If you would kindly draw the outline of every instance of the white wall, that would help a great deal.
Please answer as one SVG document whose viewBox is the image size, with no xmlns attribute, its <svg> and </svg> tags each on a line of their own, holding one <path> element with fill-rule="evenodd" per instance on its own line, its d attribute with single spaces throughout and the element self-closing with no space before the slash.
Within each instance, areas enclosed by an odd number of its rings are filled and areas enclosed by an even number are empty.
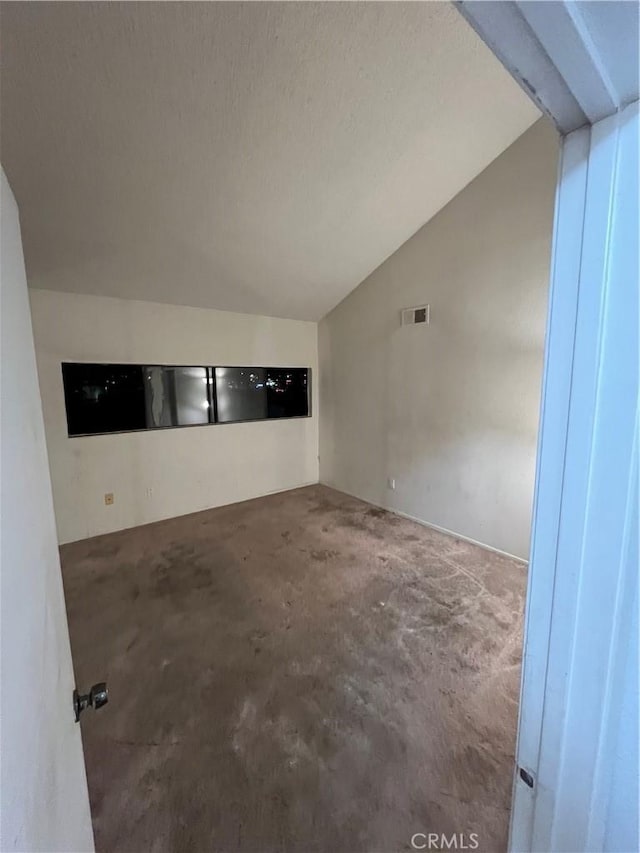
<svg viewBox="0 0 640 853">
<path fill-rule="evenodd" d="M 34 290 L 30 291 L 35 341 L 59 540 L 66 542 L 300 486 L 318 481 L 317 324 L 136 301 Z M 67 361 L 210 365 L 307 366 L 312 368 L 312 418 L 196 427 L 76 438 L 68 438 L 60 363 Z M 114 505 L 104 506 L 104 493 L 114 492 Z"/>
<path fill-rule="evenodd" d="M 321 380 L 320 403 L 320 481 L 352 494 L 524 558 L 528 556 L 532 498 L 558 146 L 556 133 L 543 119 L 521 137 L 322 321 L 319 328 Z M 400 328 L 400 309 L 425 303 L 431 304 L 431 325 Z M 395 492 L 388 487 L 388 477 L 396 480 Z"/>
<path fill-rule="evenodd" d="M 17 206 L 2 170 L 0 194 L 1 432 L 1 650 L 2 672 L 1 711 L 1 787 L 0 850 L 5 851 L 88 851 L 94 849 L 80 731 L 72 712 L 73 677 L 43 425 Z"/>
</svg>

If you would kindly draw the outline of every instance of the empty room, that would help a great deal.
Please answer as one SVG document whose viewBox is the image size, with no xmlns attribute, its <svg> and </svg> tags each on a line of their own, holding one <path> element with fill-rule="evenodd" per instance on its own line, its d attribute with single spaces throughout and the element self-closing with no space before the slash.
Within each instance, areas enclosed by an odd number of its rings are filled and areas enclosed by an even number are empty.
<svg viewBox="0 0 640 853">
<path fill-rule="evenodd" d="M 457 848 L 501 852 L 509 843 L 514 775 L 528 793 L 536 774 L 516 760 L 525 617 L 562 125 L 512 76 L 460 9 L 449 3 L 0 3 L 1 83 L 3 382 L 26 412 L 2 461 L 7 528 L 24 532 L 14 558 L 43 568 L 3 577 L 3 631 L 34 622 L 30 641 L 11 640 L 29 660 L 2 657 L 13 690 L 60 696 L 50 711 L 20 697 L 14 714 L 38 734 L 3 766 L 3 850 L 270 851 L 337 853 Z M 29 773 L 43 778 L 49 792 L 25 819 Z M 36 755 L 50 741 L 54 776 Z"/>
</svg>

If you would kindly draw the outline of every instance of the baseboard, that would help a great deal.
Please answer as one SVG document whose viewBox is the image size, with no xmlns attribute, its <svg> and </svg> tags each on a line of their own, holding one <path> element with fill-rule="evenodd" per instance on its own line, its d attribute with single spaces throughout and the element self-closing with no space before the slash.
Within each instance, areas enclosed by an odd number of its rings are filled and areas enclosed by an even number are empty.
<svg viewBox="0 0 640 853">
<path fill-rule="evenodd" d="M 58 546 L 61 547 L 90 539 L 110 535 L 139 527 L 143 527 L 156 524 L 176 518 L 179 518 L 250 501 L 314 485 L 318 485 L 319 480 L 314 480 L 294 485 L 263 492 L 226 503 L 216 504 L 167 516 L 163 515 L 140 523 L 93 533 L 91 535 L 75 539 L 58 540 Z"/>
<path fill-rule="evenodd" d="M 423 526 L 437 531 L 464 541 L 513 560 L 525 566 L 528 566 L 529 561 L 523 558 L 477 540 L 453 530 L 429 522 L 396 509 L 393 509 L 337 488 L 333 485 L 329 483 L 321 482 L 322 485 L 350 496 L 391 513 L 415 522 Z"/>
<path fill-rule="evenodd" d="M 159 523 L 168 520 L 224 507 L 290 491 L 320 484 L 361 501 L 429 528 L 464 541 L 513 560 L 527 566 L 529 561 L 520 557 L 457 532 L 424 520 L 399 510 L 390 508 L 337 488 L 329 483 L 315 480 L 310 482 L 304 482 L 297 485 L 269 491 L 250 497 L 224 504 L 220 504 L 195 510 L 175 516 L 163 517 L 131 526 L 94 534 L 88 538 L 94 538 L 98 536 L 105 536 L 125 530 Z M 59 543 L 60 546 L 83 540 L 71 540 Z"/>
<path fill-rule="evenodd" d="M 470 543 L 492 552 L 499 554 L 522 564 L 528 567 L 528 560 L 477 540 L 449 529 L 423 520 L 400 511 L 381 507 L 392 513 L 413 521 L 426 527 L 462 540 Z"/>
</svg>

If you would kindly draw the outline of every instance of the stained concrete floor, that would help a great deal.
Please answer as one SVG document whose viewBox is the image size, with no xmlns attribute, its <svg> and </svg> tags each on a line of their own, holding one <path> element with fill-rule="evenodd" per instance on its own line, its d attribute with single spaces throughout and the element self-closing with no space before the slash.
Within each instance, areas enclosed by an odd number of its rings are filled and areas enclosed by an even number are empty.
<svg viewBox="0 0 640 853">
<path fill-rule="evenodd" d="M 97 850 L 102 851 L 273 851 L 339 853 L 410 850 L 413 833 L 477 833 L 480 850 L 499 851 L 506 848 L 516 725 L 525 568 L 516 562 L 419 525 L 322 486 L 314 486 L 66 545 L 61 550 L 76 677 L 81 687 L 106 678 L 111 698 L 108 707 L 83 714 L 82 727 Z"/>
</svg>

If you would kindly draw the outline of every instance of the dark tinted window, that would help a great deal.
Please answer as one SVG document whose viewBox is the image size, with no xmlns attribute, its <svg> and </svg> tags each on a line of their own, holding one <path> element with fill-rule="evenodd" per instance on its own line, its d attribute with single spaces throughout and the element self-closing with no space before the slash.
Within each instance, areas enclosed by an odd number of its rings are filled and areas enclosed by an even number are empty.
<svg viewBox="0 0 640 853">
<path fill-rule="evenodd" d="M 70 435 L 146 429 L 145 399 L 142 366 L 131 365 L 70 364 L 62 364 L 68 429 Z"/>
<path fill-rule="evenodd" d="M 144 366 L 147 427 L 152 428 L 210 423 L 210 406 L 209 395 L 210 369 L 203 367 L 184 367 Z"/>
<path fill-rule="evenodd" d="M 265 385 L 267 392 L 267 414 L 268 418 L 299 417 L 309 415 L 308 398 L 308 373 L 306 369 L 278 369 L 270 368 L 266 370 Z"/>
<path fill-rule="evenodd" d="M 308 370 L 303 368 L 262 368 L 240 367 L 217 367 L 215 370 L 218 422 L 233 422 L 247 420 L 298 417 L 303 417 L 309 415 L 308 390 Z"/>
<path fill-rule="evenodd" d="M 238 421 L 263 419 L 267 418 L 267 397 L 265 385 L 265 368 L 238 367 L 215 367 L 215 382 L 217 402 L 217 411 L 218 421 L 222 423 Z"/>
<path fill-rule="evenodd" d="M 310 372 L 307 368 L 205 367 L 149 365 L 118 365 L 63 363 L 62 367 L 69 436 L 217 423 L 225 423 L 276 418 L 304 417 L 309 415 Z"/>
</svg>

